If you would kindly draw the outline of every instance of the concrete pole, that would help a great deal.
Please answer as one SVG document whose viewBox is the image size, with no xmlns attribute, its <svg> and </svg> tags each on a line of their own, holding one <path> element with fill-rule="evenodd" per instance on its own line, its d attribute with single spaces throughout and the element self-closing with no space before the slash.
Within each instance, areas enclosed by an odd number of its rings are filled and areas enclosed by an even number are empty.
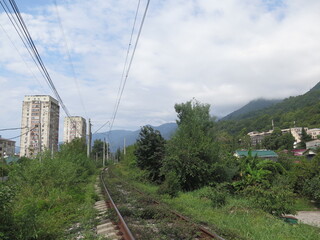
<svg viewBox="0 0 320 240">
<path fill-rule="evenodd" d="M 124 137 L 124 149 L 123 152 L 125 156 L 126 154 L 126 139 Z"/>
</svg>

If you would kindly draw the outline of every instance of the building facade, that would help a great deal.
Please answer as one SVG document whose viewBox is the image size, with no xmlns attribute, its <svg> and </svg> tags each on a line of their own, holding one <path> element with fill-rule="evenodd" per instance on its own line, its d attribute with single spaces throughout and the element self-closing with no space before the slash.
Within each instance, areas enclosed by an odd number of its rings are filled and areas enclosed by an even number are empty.
<svg viewBox="0 0 320 240">
<path fill-rule="evenodd" d="M 2 157 L 9 156 L 14 156 L 15 152 L 15 141 L 14 141 L 7 139 L 2 138 L 0 134 L 0 160 Z"/>
<path fill-rule="evenodd" d="M 320 128 L 312 128 L 314 129 L 309 129 L 307 130 L 307 134 L 309 134 L 312 138 L 313 139 L 318 139 L 318 136 L 320 136 Z"/>
<path fill-rule="evenodd" d="M 73 116 L 71 117 L 66 117 L 64 120 L 64 141 L 65 143 L 70 142 L 74 139 L 77 138 L 85 138 L 86 136 L 86 121 L 83 117 L 77 116 Z"/>
<path fill-rule="evenodd" d="M 22 112 L 20 147 L 20 156 L 32 157 L 36 155 L 40 152 L 47 149 L 53 151 L 57 151 L 58 149 L 59 115 L 59 104 L 57 100 L 48 95 L 28 95 L 24 97 Z"/>
<path fill-rule="evenodd" d="M 250 138 L 251 142 L 252 147 L 253 146 L 256 146 L 262 144 L 263 139 L 267 136 L 271 135 L 273 131 L 274 130 L 271 130 L 267 132 L 260 132 L 256 131 L 250 132 L 248 134 Z"/>
</svg>

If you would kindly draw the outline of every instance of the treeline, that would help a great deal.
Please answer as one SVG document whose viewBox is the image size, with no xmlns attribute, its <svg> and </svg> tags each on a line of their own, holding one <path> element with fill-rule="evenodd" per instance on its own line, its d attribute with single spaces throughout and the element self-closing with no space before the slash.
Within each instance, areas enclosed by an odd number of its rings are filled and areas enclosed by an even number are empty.
<svg viewBox="0 0 320 240">
<path fill-rule="evenodd" d="M 233 156 L 233 151 L 244 144 L 225 132 L 221 132 L 219 124 L 210 115 L 210 106 L 193 100 L 188 102 L 174 105 L 178 117 L 177 121 L 178 129 L 169 141 L 165 141 L 159 132 L 148 126 L 142 127 L 137 143 L 131 149 L 132 155 L 126 156 L 127 165 L 141 169 L 144 177 L 138 177 L 159 185 L 159 193 L 168 194 L 172 197 L 176 196 L 182 191 L 191 191 L 205 187 L 209 189 L 206 196 L 211 199 L 213 207 L 218 207 L 225 204 L 229 196 L 234 197 L 242 197 L 251 201 L 251 205 L 272 214 L 279 216 L 286 213 L 295 213 L 294 203 L 297 197 L 305 196 L 320 204 L 320 158 L 319 154 L 310 161 L 302 157 L 297 158 L 289 153 L 280 153 L 278 162 L 262 159 L 251 155 L 238 159 Z M 271 142 L 281 136 L 272 135 L 270 141 Z"/>
<path fill-rule="evenodd" d="M 34 159 L 22 158 L 15 164 L 9 167 L 9 178 L 7 182 L 0 184 L 0 239 L 7 240 L 22 240 L 41 239 L 45 240 L 56 239 L 70 239 L 66 236 L 81 229 L 84 230 L 94 216 L 92 208 L 95 195 L 93 188 L 94 174 L 96 170 L 94 162 L 86 157 L 86 148 L 85 141 L 77 139 L 69 143 L 61 146 L 61 150 L 52 157 L 50 152 L 43 153 Z M 70 232 L 66 231 L 70 228 Z"/>
</svg>

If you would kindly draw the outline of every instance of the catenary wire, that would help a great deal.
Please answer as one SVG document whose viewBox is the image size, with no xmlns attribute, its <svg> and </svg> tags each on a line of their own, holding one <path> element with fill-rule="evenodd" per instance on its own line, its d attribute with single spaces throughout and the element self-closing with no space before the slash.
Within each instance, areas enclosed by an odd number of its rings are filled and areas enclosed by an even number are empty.
<svg viewBox="0 0 320 240">
<path fill-rule="evenodd" d="M 36 58 L 40 65 L 40 66 L 46 77 L 47 78 L 45 78 L 47 82 L 52 89 L 54 93 L 61 105 L 66 115 L 70 117 L 70 114 L 68 110 L 62 100 L 52 81 L 51 77 L 48 72 L 37 49 L 35 45 L 27 27 L 22 17 L 18 7 L 15 2 L 14 0 L 9 0 L 11 6 L 23 30 L 23 31 L 27 38 L 32 50 L 33 51 Z"/>
<path fill-rule="evenodd" d="M 147 12 L 149 6 L 150 0 L 148 0 L 142 19 L 138 33 L 136 41 L 134 47 L 133 52 L 131 56 L 127 71 L 126 72 L 126 73 L 123 85 L 121 91 L 120 96 L 116 104 L 116 110 L 113 116 L 110 126 L 109 132 L 109 134 L 112 129 L 114 123 L 118 110 L 121 100 L 123 93 L 131 67 L 134 57 L 141 33 L 144 23 Z"/>
<path fill-rule="evenodd" d="M 27 62 L 22 55 L 18 49 L 9 35 L 3 26 L 0 23 L 0 26 L 3 31 L 4 32 L 11 43 L 12 45 L 15 49 L 26 66 L 26 67 L 33 77 L 38 83 L 43 91 L 45 91 L 43 86 L 42 85 L 40 81 L 36 76 L 29 66 Z"/>
<path fill-rule="evenodd" d="M 70 114 L 68 110 L 54 85 L 54 84 L 49 73 L 46 68 L 38 51 L 31 36 L 27 27 L 24 21 L 17 5 L 14 0 L 9 0 L 11 8 L 13 9 L 14 15 L 11 12 L 11 19 L 9 13 L 10 11 L 8 5 L 3 1 L 6 6 L 8 10 L 9 11 L 6 10 L 1 1 L 0 2 L 7 15 L 19 36 L 23 42 L 29 53 L 32 58 L 37 66 L 40 72 L 48 84 L 50 88 L 60 103 L 64 111 L 69 118 L 70 118 Z M 33 54 L 29 51 L 29 47 L 32 50 Z M 73 122 L 74 124 L 74 122 L 71 118 L 71 122 Z M 17 20 L 13 17 L 16 16 Z M 19 25 L 17 22 L 18 19 Z M 15 21 L 16 25 L 14 23 Z M 18 27 L 15 26 L 17 25 Z M 19 32 L 20 29 L 20 34 Z"/>
<path fill-rule="evenodd" d="M 19 30 L 22 31 L 19 27 L 19 26 L 16 21 L 14 17 L 12 16 L 10 16 L 9 11 L 10 11 L 8 6 L 4 0 L 3 2 L 0 0 L 0 3 L 5 12 L 11 23 L 14 26 L 15 30 L 19 36 L 25 47 L 29 53 L 33 61 L 37 67 L 43 77 L 45 78 L 45 76 L 41 70 L 40 67 L 37 62 L 35 58 L 31 52 L 28 46 L 27 40 L 23 34 L 19 32 Z M 5 5 L 2 4 L 4 3 Z M 17 23 L 17 27 L 16 25 Z M 51 90 L 51 87 L 50 88 Z"/>
<path fill-rule="evenodd" d="M 123 84 L 125 73 L 127 65 L 129 55 L 132 43 L 133 35 L 135 30 L 136 20 L 137 22 L 137 17 L 139 12 L 140 4 L 141 1 L 139 0 L 137 5 L 136 12 L 132 29 L 128 46 L 127 50 L 124 64 L 122 72 L 119 86 L 118 90 L 117 97 L 116 99 L 120 98 L 121 91 Z M 117 103 L 116 101 L 112 115 L 113 116 L 116 112 L 117 107 Z"/>
<path fill-rule="evenodd" d="M 80 91 L 78 77 L 77 79 L 77 74 L 76 74 L 73 62 L 70 52 L 70 51 L 67 39 L 62 23 L 61 17 L 60 16 L 59 11 L 56 0 L 54 0 L 55 7 L 56 11 L 57 18 L 59 23 L 60 31 L 62 32 L 62 36 L 64 40 L 65 46 L 66 51 L 71 69 L 73 76 L 73 77 L 77 90 L 80 100 L 80 102 L 81 104 L 87 119 L 88 119 L 88 116 L 84 102 Z"/>
</svg>

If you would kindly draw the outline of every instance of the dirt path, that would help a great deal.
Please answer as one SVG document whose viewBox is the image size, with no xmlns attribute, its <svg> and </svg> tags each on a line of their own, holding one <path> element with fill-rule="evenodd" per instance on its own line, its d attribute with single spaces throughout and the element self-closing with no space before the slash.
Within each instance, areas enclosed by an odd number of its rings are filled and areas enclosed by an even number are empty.
<svg viewBox="0 0 320 240">
<path fill-rule="evenodd" d="M 298 210 L 297 215 L 290 215 L 296 217 L 297 219 L 303 223 L 315 226 L 320 227 L 320 211 L 299 211 Z"/>
</svg>

